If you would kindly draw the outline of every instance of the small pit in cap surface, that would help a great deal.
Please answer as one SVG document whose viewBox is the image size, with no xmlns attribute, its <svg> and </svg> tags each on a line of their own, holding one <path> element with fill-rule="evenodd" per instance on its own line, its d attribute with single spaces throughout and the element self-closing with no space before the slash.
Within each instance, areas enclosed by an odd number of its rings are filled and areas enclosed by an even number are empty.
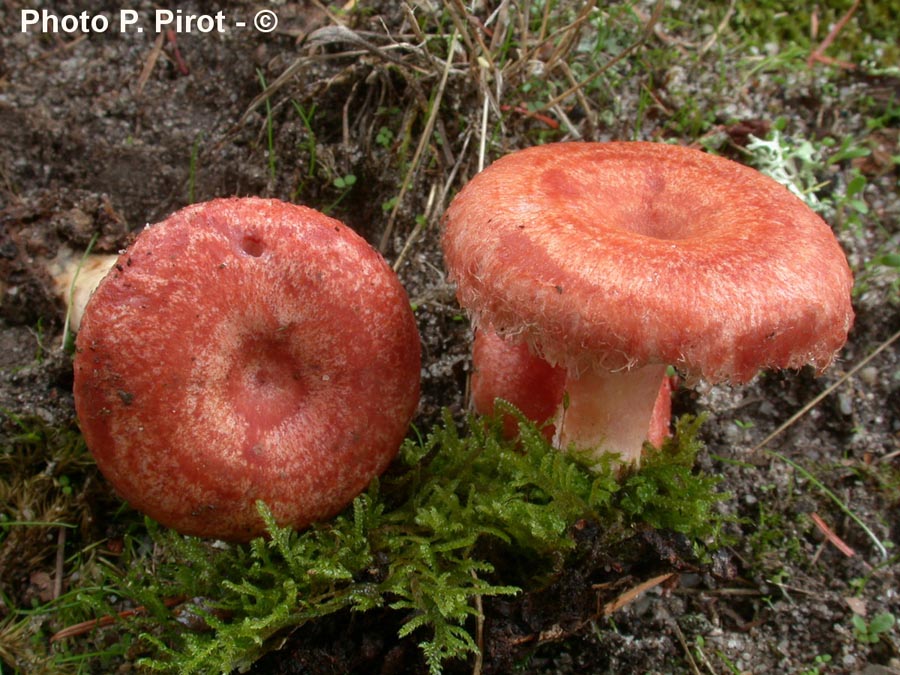
<svg viewBox="0 0 900 675">
<path fill-rule="evenodd" d="M 76 343 L 74 394 L 79 424 L 98 466 L 117 492 L 138 510 L 185 534 L 244 541 L 265 531 L 255 502 L 264 501 L 280 524 L 299 528 L 336 514 L 385 469 L 398 450 L 419 400 L 420 340 L 406 294 L 390 267 L 362 238 L 341 223 L 311 209 L 274 200 L 234 198 L 193 205 L 144 230 L 99 285 L 87 305 Z"/>
</svg>

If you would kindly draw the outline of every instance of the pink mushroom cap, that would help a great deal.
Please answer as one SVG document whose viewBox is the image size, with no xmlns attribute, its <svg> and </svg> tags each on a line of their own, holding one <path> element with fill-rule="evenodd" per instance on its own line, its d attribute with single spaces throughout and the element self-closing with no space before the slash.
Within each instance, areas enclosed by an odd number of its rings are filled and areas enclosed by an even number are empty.
<svg viewBox="0 0 900 675">
<path fill-rule="evenodd" d="M 654 363 L 674 365 L 686 375 L 711 381 L 746 382 L 763 368 L 827 367 L 845 342 L 854 317 L 849 298 L 853 280 L 845 257 L 827 223 L 775 180 L 738 163 L 686 147 L 644 142 L 568 143 L 535 146 L 503 157 L 473 178 L 454 199 L 444 217 L 443 246 L 451 278 L 457 283 L 459 303 L 473 314 L 476 324 L 492 324 L 499 334 L 517 336 L 548 362 L 578 373 L 592 369 L 615 371 Z"/>
<path fill-rule="evenodd" d="M 670 395 L 664 373 L 671 364 L 690 380 L 748 382 L 760 369 L 813 367 L 824 371 L 844 344 L 854 317 L 850 301 L 853 280 L 847 261 L 828 224 L 775 180 L 738 163 L 686 147 L 644 142 L 545 144 L 506 155 L 475 176 L 455 197 L 444 216 L 442 243 L 451 280 L 456 282 L 458 301 L 471 313 L 476 329 L 489 327 L 507 342 L 495 348 L 492 360 L 475 353 L 481 399 L 499 391 L 526 403 L 541 401 L 541 416 L 559 386 L 555 377 L 545 377 L 545 392 L 525 392 L 511 377 L 495 372 L 501 362 L 538 372 L 517 345 L 527 345 L 532 356 L 565 373 L 563 401 L 553 419 L 557 447 L 575 446 L 599 454 L 614 452 L 627 462 L 638 462 L 645 440 L 657 445 L 667 433 Z"/>
<path fill-rule="evenodd" d="M 185 534 L 244 541 L 265 531 L 255 503 L 265 501 L 279 523 L 299 528 L 336 514 L 386 468 L 402 442 L 419 399 L 420 342 L 405 290 L 387 264 L 362 238 L 340 222 L 311 209 L 274 200 L 232 198 L 193 205 L 142 231 L 91 296 L 77 337 L 74 392 L 80 427 L 101 471 L 124 499 L 158 521 Z"/>
</svg>

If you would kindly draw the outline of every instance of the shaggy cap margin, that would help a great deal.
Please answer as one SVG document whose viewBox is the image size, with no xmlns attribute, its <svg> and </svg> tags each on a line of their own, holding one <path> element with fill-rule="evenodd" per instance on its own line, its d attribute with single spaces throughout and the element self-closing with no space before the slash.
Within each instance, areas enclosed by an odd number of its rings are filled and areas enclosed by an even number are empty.
<svg viewBox="0 0 900 675">
<path fill-rule="evenodd" d="M 688 375 L 712 381 L 745 382 L 763 368 L 798 368 L 809 363 L 822 372 L 844 344 L 854 316 L 849 300 L 853 279 L 845 257 L 828 225 L 802 202 L 774 180 L 736 162 L 688 148 L 647 142 L 570 143 L 542 145 L 506 155 L 475 176 L 454 199 L 444 216 L 442 241 L 451 279 L 457 283 L 459 303 L 471 312 L 476 325 L 492 325 L 501 334 L 518 335 L 548 362 L 578 372 L 587 369 L 615 370 L 655 363 L 672 364 Z"/>
</svg>

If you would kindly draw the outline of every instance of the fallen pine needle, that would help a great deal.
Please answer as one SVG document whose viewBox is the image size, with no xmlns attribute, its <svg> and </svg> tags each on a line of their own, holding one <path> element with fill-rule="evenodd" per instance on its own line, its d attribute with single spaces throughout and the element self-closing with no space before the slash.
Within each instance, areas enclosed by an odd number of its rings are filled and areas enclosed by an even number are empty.
<svg viewBox="0 0 900 675">
<path fill-rule="evenodd" d="M 852 557 L 856 554 L 854 550 L 835 534 L 833 530 L 825 523 L 817 513 L 812 513 L 811 517 L 813 521 L 827 539 L 839 550 L 848 557 Z"/>
<path fill-rule="evenodd" d="M 137 83 L 137 94 L 140 95 L 143 91 L 146 84 L 155 67 L 163 48 L 165 37 L 165 32 L 160 32 L 157 37 L 139 76 Z"/>
<path fill-rule="evenodd" d="M 50 637 L 50 642 L 53 643 L 71 637 L 82 635 L 98 628 L 110 625 L 121 619 L 142 614 L 147 611 L 143 605 L 132 609 L 122 611 L 115 615 L 108 615 L 69 626 L 59 631 Z M 185 601 L 185 597 L 175 597 L 164 600 L 164 604 L 168 609 Z"/>
<path fill-rule="evenodd" d="M 809 56 L 807 62 L 807 66 L 811 68 L 816 61 L 824 63 L 827 65 L 837 65 L 846 69 L 854 69 L 856 65 L 827 57 L 824 53 L 833 42 L 837 36 L 847 23 L 860 5 L 860 0 L 854 0 L 853 4 L 843 16 L 839 19 L 826 37 L 814 51 Z"/>
<path fill-rule="evenodd" d="M 619 595 L 616 599 L 604 605 L 602 611 L 603 615 L 608 616 L 634 601 L 643 593 L 661 584 L 675 576 L 676 572 L 670 572 L 652 578 L 643 582 Z"/>
<path fill-rule="evenodd" d="M 822 400 L 829 395 L 879 354 L 900 338 L 900 330 L 891 336 L 880 345 L 870 354 L 859 362 L 842 376 L 833 384 L 827 388 L 805 405 L 796 413 L 753 447 L 750 452 L 756 452 L 765 446 L 804 416 Z"/>
<path fill-rule="evenodd" d="M 533 113 L 523 106 L 513 106 L 504 104 L 500 106 L 500 110 L 504 112 L 515 112 L 524 116 L 533 118 L 541 122 L 551 129 L 559 129 L 559 122 L 547 115 L 539 113 Z"/>
</svg>

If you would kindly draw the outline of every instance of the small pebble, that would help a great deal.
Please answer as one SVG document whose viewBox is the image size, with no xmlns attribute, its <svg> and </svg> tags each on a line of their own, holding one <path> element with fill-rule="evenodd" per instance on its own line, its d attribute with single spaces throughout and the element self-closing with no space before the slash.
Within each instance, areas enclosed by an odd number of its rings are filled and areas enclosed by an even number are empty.
<svg viewBox="0 0 900 675">
<path fill-rule="evenodd" d="M 874 386 L 878 381 L 879 371 L 877 367 L 872 366 L 868 366 L 859 371 L 859 379 L 865 384 L 869 386 Z"/>
<path fill-rule="evenodd" d="M 848 416 L 852 415 L 852 397 L 845 392 L 840 392 L 837 397 L 839 410 L 843 415 Z"/>
</svg>

